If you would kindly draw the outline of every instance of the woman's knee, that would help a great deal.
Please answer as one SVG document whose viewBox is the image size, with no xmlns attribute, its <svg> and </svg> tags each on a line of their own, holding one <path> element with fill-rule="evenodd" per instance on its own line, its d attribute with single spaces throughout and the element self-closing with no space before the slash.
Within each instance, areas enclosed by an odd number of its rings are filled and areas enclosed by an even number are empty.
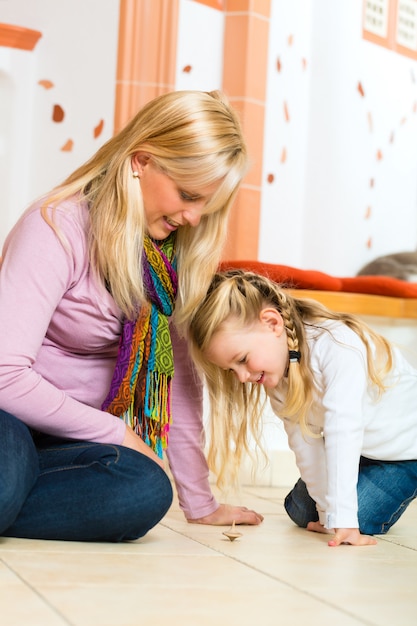
<svg viewBox="0 0 417 626">
<path fill-rule="evenodd" d="M 169 478 L 159 465 L 147 457 L 131 450 L 120 446 L 76 442 L 40 452 L 42 459 L 42 471 L 35 487 L 30 494 L 16 522 L 7 532 L 10 536 L 32 537 L 63 540 L 120 542 L 138 539 L 143 536 L 162 519 L 172 503 L 172 488 Z M 57 463 L 57 457 L 61 457 L 62 463 Z"/>
<path fill-rule="evenodd" d="M 100 469 L 101 478 L 97 483 L 97 489 L 112 495 L 110 506 L 104 507 L 107 512 L 97 503 L 101 510 L 97 514 L 103 517 L 103 529 L 107 527 L 107 536 L 101 539 L 113 541 L 135 540 L 143 536 L 163 518 L 172 504 L 173 496 L 173 491 L 170 479 L 164 470 L 156 463 L 148 457 L 137 452 L 121 446 L 115 446 L 115 457 L 110 461 L 111 455 L 107 456 L 105 467 Z"/>
<path fill-rule="evenodd" d="M 146 461 L 140 463 L 140 470 L 142 477 L 139 481 L 138 473 L 133 476 L 130 485 L 125 485 L 125 506 L 128 511 L 126 518 L 130 518 L 130 523 L 123 539 L 128 540 L 137 539 L 143 536 L 161 520 L 169 510 L 173 500 L 173 491 L 170 479 L 164 470 L 156 463 L 145 457 Z"/>
<path fill-rule="evenodd" d="M 172 504 L 173 494 L 171 483 L 166 473 L 159 465 L 147 456 L 123 446 L 107 444 L 97 444 L 85 442 L 78 442 L 72 445 L 64 446 L 60 453 L 61 460 L 69 455 L 72 460 L 71 464 L 80 475 L 73 476 L 67 472 L 59 480 L 68 480 L 70 487 L 84 488 L 86 492 L 94 491 L 98 497 L 94 502 L 98 515 L 105 510 L 110 517 L 114 511 L 117 518 L 117 511 L 123 512 L 123 519 L 149 528 L 157 523 L 165 514 Z M 109 493 L 112 501 L 108 501 L 108 506 L 103 506 L 103 501 Z M 43 451 L 43 456 L 47 455 L 48 451 Z"/>
</svg>

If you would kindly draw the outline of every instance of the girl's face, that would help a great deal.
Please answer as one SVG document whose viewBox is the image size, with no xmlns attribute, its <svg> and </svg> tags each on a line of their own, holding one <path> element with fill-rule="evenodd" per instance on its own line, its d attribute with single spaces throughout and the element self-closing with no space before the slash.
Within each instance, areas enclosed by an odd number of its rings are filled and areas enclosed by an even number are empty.
<svg viewBox="0 0 417 626">
<path fill-rule="evenodd" d="M 289 352 L 286 333 L 281 315 L 274 308 L 266 308 L 261 311 L 259 318 L 255 323 L 245 327 L 240 326 L 237 320 L 230 319 L 223 324 L 220 330 L 214 334 L 205 355 L 210 362 L 223 369 L 233 371 L 241 383 L 260 383 L 267 388 L 275 388 L 285 375 L 288 367 L 289 357 Z"/>
<path fill-rule="evenodd" d="M 163 240 L 180 227 L 186 225 L 196 227 L 200 221 L 207 203 L 218 188 L 218 182 L 197 190 L 193 189 L 182 189 L 167 175 L 154 165 L 149 155 L 143 152 L 138 152 L 132 159 L 132 170 L 138 172 L 147 222 L 147 231 L 150 237 L 159 240 Z"/>
</svg>

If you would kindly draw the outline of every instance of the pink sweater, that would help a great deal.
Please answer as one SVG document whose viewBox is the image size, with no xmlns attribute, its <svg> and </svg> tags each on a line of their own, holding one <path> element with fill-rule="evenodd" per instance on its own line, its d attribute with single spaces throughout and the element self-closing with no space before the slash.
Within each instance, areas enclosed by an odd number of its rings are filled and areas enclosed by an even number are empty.
<svg viewBox="0 0 417 626">
<path fill-rule="evenodd" d="M 86 205 L 67 201 L 57 209 L 55 221 L 69 243 L 67 251 L 41 216 L 38 203 L 29 208 L 11 231 L 5 243 L 0 278 L 0 325 L 2 337 L 0 344 L 0 408 L 13 414 L 34 429 L 59 436 L 105 443 L 119 444 L 124 440 L 125 426 L 123 421 L 100 409 L 109 387 L 113 372 L 121 329 L 121 312 L 108 291 L 96 281 L 91 273 L 88 258 L 86 231 L 88 212 Z M 202 389 L 189 358 L 186 346 L 173 331 L 175 370 L 173 385 L 173 423 L 170 431 L 168 457 L 177 488 L 180 504 L 187 518 L 197 518 L 210 514 L 218 507 L 208 483 L 208 467 L 201 447 L 202 423 Z"/>
</svg>

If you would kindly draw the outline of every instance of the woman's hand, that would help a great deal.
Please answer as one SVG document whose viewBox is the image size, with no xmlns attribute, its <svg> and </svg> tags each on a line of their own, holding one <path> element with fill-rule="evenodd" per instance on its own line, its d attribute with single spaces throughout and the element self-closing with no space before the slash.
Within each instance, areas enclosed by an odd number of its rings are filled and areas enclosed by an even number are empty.
<svg viewBox="0 0 417 626">
<path fill-rule="evenodd" d="M 147 456 L 158 464 L 161 468 L 165 470 L 163 460 L 158 457 L 154 452 L 133 430 L 133 429 L 126 425 L 126 431 L 124 439 L 121 445 L 141 453 Z"/>
<path fill-rule="evenodd" d="M 190 523 L 199 524 L 217 525 L 215 526 L 232 525 L 234 521 L 236 525 L 258 525 L 263 521 L 264 517 L 260 514 L 246 508 L 247 507 L 234 506 L 221 503 L 217 510 L 210 514 L 201 518 L 186 520 Z"/>
<path fill-rule="evenodd" d="M 309 522 L 307 526 L 307 530 L 326 534 L 334 534 L 333 538 L 328 541 L 328 546 L 335 547 L 344 544 L 348 544 L 356 546 L 373 545 L 377 544 L 377 541 L 371 536 L 361 534 L 358 528 L 349 528 L 327 529 L 319 522 Z"/>
</svg>

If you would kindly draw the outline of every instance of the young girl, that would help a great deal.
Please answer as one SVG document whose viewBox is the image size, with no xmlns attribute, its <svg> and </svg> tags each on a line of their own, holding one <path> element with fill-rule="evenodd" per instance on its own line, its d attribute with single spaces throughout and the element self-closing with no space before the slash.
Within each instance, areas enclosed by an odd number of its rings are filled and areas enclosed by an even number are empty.
<svg viewBox="0 0 417 626">
<path fill-rule="evenodd" d="M 334 534 L 328 545 L 371 545 L 377 542 L 369 535 L 386 533 L 399 518 L 417 494 L 417 373 L 394 346 L 352 315 L 333 312 L 313 300 L 293 298 L 275 283 L 254 273 L 232 270 L 215 276 L 206 296 L 197 309 L 190 326 L 190 346 L 193 357 L 204 374 L 211 405 L 211 430 L 209 462 L 221 486 L 230 475 L 236 477 L 237 467 L 244 450 L 248 450 L 248 430 L 259 445 L 261 420 L 265 397 L 260 391 L 265 390 L 274 411 L 283 421 L 301 477 L 285 501 L 286 512 L 296 524 L 311 531 Z"/>
</svg>

